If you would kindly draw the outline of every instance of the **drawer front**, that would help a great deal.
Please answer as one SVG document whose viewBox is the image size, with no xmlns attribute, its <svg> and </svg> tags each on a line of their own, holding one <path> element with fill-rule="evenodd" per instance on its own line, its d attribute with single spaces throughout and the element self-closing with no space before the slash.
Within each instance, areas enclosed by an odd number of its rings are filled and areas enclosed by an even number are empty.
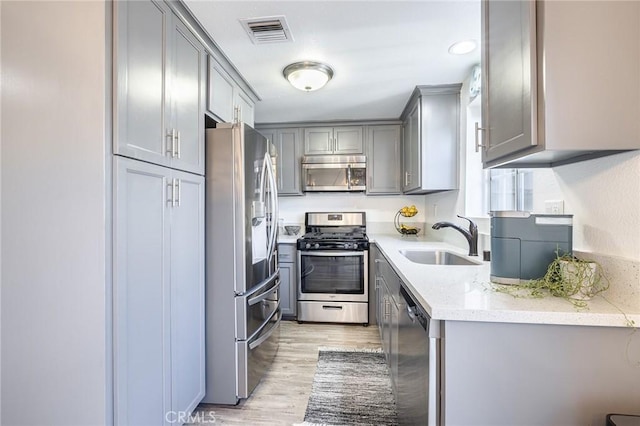
<svg viewBox="0 0 640 426">
<path fill-rule="evenodd" d="M 297 321 L 321 322 L 336 323 L 355 323 L 368 324 L 368 304 L 359 302 L 332 302 L 298 301 L 298 312 Z"/>
<path fill-rule="evenodd" d="M 296 261 L 297 255 L 297 249 L 295 244 L 278 244 L 278 261 L 282 263 L 292 263 Z"/>
</svg>

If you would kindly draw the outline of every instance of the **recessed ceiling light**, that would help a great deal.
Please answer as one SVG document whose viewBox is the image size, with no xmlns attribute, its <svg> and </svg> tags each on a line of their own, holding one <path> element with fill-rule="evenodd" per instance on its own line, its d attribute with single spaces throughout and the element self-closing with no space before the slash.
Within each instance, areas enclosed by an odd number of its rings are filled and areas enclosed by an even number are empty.
<svg viewBox="0 0 640 426">
<path fill-rule="evenodd" d="M 318 62 L 305 61 L 293 63 L 284 68 L 283 73 L 284 77 L 297 89 L 305 91 L 314 91 L 323 87 L 333 76 L 333 70 L 328 66 Z"/>
<path fill-rule="evenodd" d="M 450 46 L 448 50 L 449 54 L 459 55 L 463 55 L 471 52 L 475 50 L 477 44 L 475 40 L 465 40 L 463 41 L 457 42 Z"/>
</svg>

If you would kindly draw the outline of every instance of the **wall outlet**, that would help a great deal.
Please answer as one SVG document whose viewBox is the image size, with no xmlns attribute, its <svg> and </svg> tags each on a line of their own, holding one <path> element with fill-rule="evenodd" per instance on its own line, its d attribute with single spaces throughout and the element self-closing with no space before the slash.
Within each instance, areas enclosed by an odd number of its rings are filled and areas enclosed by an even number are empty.
<svg viewBox="0 0 640 426">
<path fill-rule="evenodd" d="M 545 201 L 545 213 L 550 214 L 564 214 L 564 204 L 563 200 L 547 200 L 549 201 Z"/>
</svg>

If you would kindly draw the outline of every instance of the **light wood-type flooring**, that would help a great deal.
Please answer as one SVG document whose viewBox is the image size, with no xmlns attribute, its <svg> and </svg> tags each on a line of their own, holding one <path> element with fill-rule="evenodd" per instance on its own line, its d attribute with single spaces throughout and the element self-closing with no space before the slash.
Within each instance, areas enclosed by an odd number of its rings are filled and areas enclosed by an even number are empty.
<svg viewBox="0 0 640 426">
<path fill-rule="evenodd" d="M 226 406 L 202 404 L 194 414 L 204 421 L 197 425 L 213 424 L 244 425 L 250 426 L 267 425 L 292 425 L 303 421 L 317 363 L 319 347 L 376 348 L 381 346 L 378 330 L 376 326 L 306 323 L 302 324 L 292 321 L 281 321 L 281 336 L 279 350 L 271 369 L 248 399 L 237 406 Z"/>
</svg>

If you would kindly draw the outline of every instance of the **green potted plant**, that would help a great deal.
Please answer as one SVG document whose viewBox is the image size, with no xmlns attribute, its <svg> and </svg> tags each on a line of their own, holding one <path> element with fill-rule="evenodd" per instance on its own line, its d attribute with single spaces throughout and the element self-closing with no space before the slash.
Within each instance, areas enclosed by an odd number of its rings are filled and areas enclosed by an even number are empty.
<svg viewBox="0 0 640 426">
<path fill-rule="evenodd" d="M 540 298 L 549 293 L 556 297 L 561 297 L 571 302 L 577 307 L 585 307 L 587 300 L 609 288 L 609 283 L 600 265 L 594 261 L 579 259 L 571 255 L 566 254 L 557 256 L 548 267 L 546 273 L 542 278 L 528 281 L 513 285 L 493 285 L 496 291 L 510 294 L 517 297 L 520 291 L 525 291 L 528 297 Z"/>
</svg>

